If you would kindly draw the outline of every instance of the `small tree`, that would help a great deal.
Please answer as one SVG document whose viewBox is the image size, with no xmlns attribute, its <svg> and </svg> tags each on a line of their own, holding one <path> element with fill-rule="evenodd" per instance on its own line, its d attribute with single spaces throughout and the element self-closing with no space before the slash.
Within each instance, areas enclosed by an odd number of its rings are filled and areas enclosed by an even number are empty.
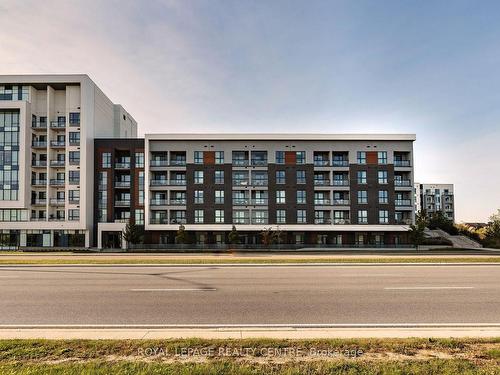
<svg viewBox="0 0 500 375">
<path fill-rule="evenodd" d="M 189 239 L 187 234 L 185 230 L 185 226 L 181 224 L 178 229 L 177 233 L 175 237 L 175 242 L 178 244 L 185 244 L 189 242 Z"/>
<path fill-rule="evenodd" d="M 266 246 L 267 246 L 273 243 L 274 238 L 274 234 L 271 227 L 267 228 L 264 228 L 264 229 L 261 233 L 262 244 Z"/>
<path fill-rule="evenodd" d="M 281 245 L 283 238 L 282 238 L 283 233 L 280 229 L 278 225 L 277 228 L 273 235 L 273 243 L 278 243 L 276 244 Z"/>
<path fill-rule="evenodd" d="M 427 223 L 426 215 L 425 212 L 417 212 L 416 217 L 415 224 L 410 224 L 409 234 L 410 240 L 417 250 L 419 246 L 423 243 L 425 236 L 425 230 Z"/>
<path fill-rule="evenodd" d="M 488 225 L 485 230 L 485 236 L 484 241 L 485 245 L 491 247 L 500 248 L 500 210 L 498 210 L 497 214 L 495 214 L 490 217 L 490 221 Z"/>
<path fill-rule="evenodd" d="M 228 235 L 228 240 L 230 244 L 238 244 L 240 240 L 239 237 L 239 235 L 235 226 L 233 224 L 231 232 Z"/>
<path fill-rule="evenodd" d="M 143 236 L 143 232 L 142 228 L 141 228 L 134 223 L 132 223 L 129 221 L 126 226 L 123 232 L 122 231 L 122 236 L 123 240 L 125 240 L 126 244 L 126 248 L 128 249 L 130 244 L 137 244 L 141 242 L 142 242 Z"/>
</svg>

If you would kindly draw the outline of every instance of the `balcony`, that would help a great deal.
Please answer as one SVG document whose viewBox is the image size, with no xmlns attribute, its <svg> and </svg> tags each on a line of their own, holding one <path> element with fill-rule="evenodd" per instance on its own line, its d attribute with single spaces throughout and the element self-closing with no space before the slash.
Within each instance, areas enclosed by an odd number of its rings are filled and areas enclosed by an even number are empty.
<svg viewBox="0 0 500 375">
<path fill-rule="evenodd" d="M 184 218 L 178 217 L 180 218 L 173 217 L 172 219 L 171 217 L 170 224 L 186 224 L 187 222 L 188 221 Z"/>
<path fill-rule="evenodd" d="M 80 179 L 70 179 L 69 182 L 70 185 L 78 185 L 80 183 Z"/>
<path fill-rule="evenodd" d="M 251 161 L 251 165 L 254 166 L 267 166 L 268 162 L 268 160 L 266 159 L 263 160 L 259 159 L 252 159 Z"/>
<path fill-rule="evenodd" d="M 397 167 L 411 167 L 411 161 L 409 160 L 394 160 L 394 166 Z"/>
<path fill-rule="evenodd" d="M 412 206 L 411 199 L 398 199 L 396 200 L 395 201 L 395 206 L 399 206 L 410 207 Z"/>
<path fill-rule="evenodd" d="M 32 200 L 31 204 L 34 206 L 45 206 L 47 202 L 47 200 L 45 199 L 34 199 L 36 200 Z"/>
<path fill-rule="evenodd" d="M 55 198 L 51 198 L 50 201 L 49 200 L 51 206 L 60 206 L 65 204 L 65 200 L 63 199 Z"/>
<path fill-rule="evenodd" d="M 63 160 L 51 160 L 50 162 L 50 166 L 53 167 L 64 167 L 65 165 L 65 161 Z"/>
<path fill-rule="evenodd" d="M 31 128 L 36 130 L 40 129 L 44 130 L 47 129 L 47 124 L 46 122 L 42 122 L 36 121 L 38 122 L 32 122 Z"/>
<path fill-rule="evenodd" d="M 61 179 L 51 179 L 50 181 L 50 185 L 53 186 L 64 186 L 65 184 L 65 180 Z"/>
<path fill-rule="evenodd" d="M 254 198 L 252 199 L 251 200 L 251 205 L 267 205 L 268 203 L 268 199 L 266 198 Z"/>
<path fill-rule="evenodd" d="M 250 219 L 248 218 L 233 218 L 233 224 L 250 224 Z"/>
<path fill-rule="evenodd" d="M 249 165 L 249 161 L 244 159 L 235 159 L 232 161 L 232 165 L 235 166 L 247 166 Z"/>
<path fill-rule="evenodd" d="M 168 220 L 165 216 L 164 218 L 151 218 L 150 220 L 150 224 L 168 224 Z"/>
<path fill-rule="evenodd" d="M 186 160 L 182 159 L 178 159 L 180 160 L 171 160 L 170 162 L 170 166 L 186 166 Z"/>
<path fill-rule="evenodd" d="M 64 129 L 66 128 L 66 124 L 65 122 L 55 121 L 51 121 L 50 124 L 50 128 L 53 129 Z"/>
<path fill-rule="evenodd" d="M 315 199 L 314 202 L 315 205 L 322 205 L 324 206 L 331 205 L 331 201 L 328 199 Z"/>
<path fill-rule="evenodd" d="M 31 185 L 34 186 L 46 186 L 47 182 L 47 180 L 43 180 L 36 179 L 32 180 L 31 181 Z"/>
<path fill-rule="evenodd" d="M 250 203 L 250 199 L 248 198 L 233 198 L 233 205 L 238 206 L 245 205 L 249 205 Z"/>
<path fill-rule="evenodd" d="M 150 162 L 150 166 L 153 167 L 167 167 L 168 165 L 168 160 L 166 159 L 152 159 Z"/>
<path fill-rule="evenodd" d="M 66 143 L 65 141 L 61 141 L 53 140 L 55 141 L 50 141 L 50 146 L 56 148 L 61 148 L 65 147 Z"/>
<path fill-rule="evenodd" d="M 237 179 L 232 181 L 233 186 L 248 186 L 249 184 L 249 180 L 247 179 Z"/>
<path fill-rule="evenodd" d="M 328 179 L 315 179 L 314 181 L 314 185 L 317 186 L 330 186 L 330 180 Z"/>
<path fill-rule="evenodd" d="M 267 186 L 268 184 L 268 180 L 252 180 L 251 182 L 251 186 Z"/>
<path fill-rule="evenodd" d="M 129 181 L 115 181 L 114 185 L 116 189 L 117 188 L 130 188 L 131 184 L 131 182 Z"/>
<path fill-rule="evenodd" d="M 79 198 L 69 198 L 69 204 L 76 205 L 78 205 L 80 202 Z"/>
<path fill-rule="evenodd" d="M 348 206 L 350 203 L 349 199 L 334 199 L 333 201 L 333 205 L 340 206 Z"/>
<path fill-rule="evenodd" d="M 266 218 L 259 218 L 253 217 L 251 221 L 253 225 L 254 224 L 268 224 L 268 220 L 267 216 Z"/>
<path fill-rule="evenodd" d="M 332 220 L 329 218 L 317 218 L 314 220 L 314 224 L 319 224 L 326 225 L 324 224 L 330 225 L 332 224 Z"/>
<path fill-rule="evenodd" d="M 59 216 L 61 217 L 51 217 L 50 216 L 49 221 L 65 221 L 65 217 Z"/>
<path fill-rule="evenodd" d="M 333 182 L 333 186 L 349 186 L 349 180 L 347 179 L 334 179 Z"/>
<path fill-rule="evenodd" d="M 132 201 L 128 200 L 116 200 L 115 202 L 115 206 L 118 207 L 130 207 L 130 202 Z"/>
<path fill-rule="evenodd" d="M 347 160 L 333 160 L 332 165 L 334 167 L 349 167 L 349 161 Z"/>
<path fill-rule="evenodd" d="M 394 182 L 395 186 L 400 187 L 412 187 L 411 180 L 407 180 L 395 179 Z"/>
<path fill-rule="evenodd" d="M 175 186 L 185 186 L 186 184 L 186 180 L 184 179 L 172 179 L 168 181 L 168 185 Z"/>
<path fill-rule="evenodd" d="M 169 203 L 171 205 L 186 205 L 186 199 L 182 198 L 178 199 L 171 199 Z"/>
<path fill-rule="evenodd" d="M 47 142 L 45 141 L 33 141 L 32 143 L 32 147 L 35 148 L 46 148 L 47 146 Z"/>
<path fill-rule="evenodd" d="M 46 167 L 47 165 L 47 161 L 45 160 L 32 160 L 32 166 L 35 167 Z"/>
<path fill-rule="evenodd" d="M 168 201 L 165 199 L 156 199 L 154 198 L 150 200 L 150 205 L 153 206 L 164 206 L 168 204 Z"/>
<path fill-rule="evenodd" d="M 153 186 L 168 186 L 169 184 L 168 180 L 166 179 L 152 179 L 154 180 L 150 180 L 150 185 Z"/>
<path fill-rule="evenodd" d="M 70 165 L 79 165 L 80 163 L 80 159 L 70 159 L 69 162 Z"/>
<path fill-rule="evenodd" d="M 342 225 L 351 224 L 350 219 L 344 218 L 337 218 L 333 220 L 333 224 L 336 225 Z"/>
<path fill-rule="evenodd" d="M 70 140 L 69 142 L 69 146 L 80 146 L 80 140 Z"/>
<path fill-rule="evenodd" d="M 120 161 L 118 162 L 116 162 L 114 166 L 115 169 L 130 169 L 130 162 L 126 162 Z"/>
<path fill-rule="evenodd" d="M 330 161 L 322 159 L 324 160 L 314 160 L 314 166 L 319 167 L 327 167 L 329 166 L 329 162 Z"/>
</svg>

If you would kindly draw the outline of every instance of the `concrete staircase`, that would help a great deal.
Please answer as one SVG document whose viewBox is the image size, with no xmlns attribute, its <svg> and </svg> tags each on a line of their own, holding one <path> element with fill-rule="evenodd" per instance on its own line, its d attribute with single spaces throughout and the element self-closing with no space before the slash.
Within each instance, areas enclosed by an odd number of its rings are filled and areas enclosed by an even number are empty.
<svg viewBox="0 0 500 375">
<path fill-rule="evenodd" d="M 444 231 L 440 229 L 430 230 L 426 228 L 426 234 L 430 237 L 440 237 L 450 240 L 454 248 L 465 248 L 469 249 L 482 248 L 482 245 L 471 239 L 465 236 L 461 235 L 451 235 Z"/>
</svg>

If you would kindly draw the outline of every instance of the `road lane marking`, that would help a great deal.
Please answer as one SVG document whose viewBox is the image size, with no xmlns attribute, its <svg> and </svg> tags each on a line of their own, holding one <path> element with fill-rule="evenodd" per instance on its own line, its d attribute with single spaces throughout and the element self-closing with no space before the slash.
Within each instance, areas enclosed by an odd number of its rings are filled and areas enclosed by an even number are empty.
<svg viewBox="0 0 500 375">
<path fill-rule="evenodd" d="M 130 291 L 143 292 L 166 292 L 187 291 L 200 291 L 204 292 L 209 291 L 216 291 L 216 289 L 214 288 L 160 288 L 156 289 L 150 288 L 137 288 L 135 289 L 130 289 Z"/>
<path fill-rule="evenodd" d="M 466 286 L 415 286 L 413 287 L 386 287 L 383 289 L 388 290 L 448 290 L 453 289 L 451 290 L 460 289 L 458 290 L 465 289 L 474 289 L 474 287 Z"/>
</svg>

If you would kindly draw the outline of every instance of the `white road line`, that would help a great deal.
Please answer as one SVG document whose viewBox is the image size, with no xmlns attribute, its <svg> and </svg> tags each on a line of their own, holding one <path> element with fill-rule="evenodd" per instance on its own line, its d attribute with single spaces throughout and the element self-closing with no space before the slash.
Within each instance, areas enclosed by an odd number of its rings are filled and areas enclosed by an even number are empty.
<svg viewBox="0 0 500 375">
<path fill-rule="evenodd" d="M 464 289 L 474 289 L 474 287 L 466 286 L 415 286 L 413 287 L 386 287 L 383 289 L 388 290 L 435 290 Z"/>
<path fill-rule="evenodd" d="M 203 292 L 210 291 L 216 291 L 216 289 L 214 288 L 166 288 L 156 289 L 148 288 L 144 288 L 142 289 L 138 288 L 136 289 L 130 289 L 130 291 L 141 292 L 166 292 L 187 291 L 199 291 Z"/>
</svg>

